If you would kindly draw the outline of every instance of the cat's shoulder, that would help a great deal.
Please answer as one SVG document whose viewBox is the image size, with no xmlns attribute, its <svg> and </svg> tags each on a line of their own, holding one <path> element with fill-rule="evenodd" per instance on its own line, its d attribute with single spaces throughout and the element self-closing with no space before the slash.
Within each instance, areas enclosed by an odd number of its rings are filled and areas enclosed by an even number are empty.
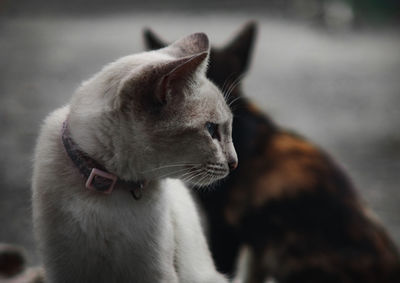
<svg viewBox="0 0 400 283">
<path fill-rule="evenodd" d="M 66 119 L 68 115 L 69 111 L 69 106 L 65 106 L 58 109 L 49 114 L 44 120 L 42 124 L 40 132 L 36 145 L 35 150 L 34 161 L 38 168 L 36 168 L 35 172 L 39 170 L 39 168 L 51 162 L 62 163 L 64 159 L 60 158 L 61 139 L 60 139 L 62 128 L 62 124 Z M 54 168 L 54 164 L 50 166 Z"/>
<path fill-rule="evenodd" d="M 61 132 L 61 126 L 66 119 L 70 110 L 69 104 L 53 111 L 44 119 L 41 130 L 41 135 L 45 135 L 54 132 L 54 130 L 58 130 L 58 132 Z"/>
</svg>

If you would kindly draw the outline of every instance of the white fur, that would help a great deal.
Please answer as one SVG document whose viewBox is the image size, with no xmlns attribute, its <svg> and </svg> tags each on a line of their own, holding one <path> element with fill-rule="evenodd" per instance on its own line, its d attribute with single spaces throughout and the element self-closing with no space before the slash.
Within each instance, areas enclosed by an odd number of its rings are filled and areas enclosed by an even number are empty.
<svg viewBox="0 0 400 283">
<path fill-rule="evenodd" d="M 55 111 L 47 117 L 41 130 L 36 149 L 32 184 L 34 229 L 44 263 L 46 277 L 49 282 L 195 282 L 209 283 L 228 282 L 225 278 L 216 271 L 204 236 L 195 205 L 187 189 L 181 181 L 143 174 L 145 168 L 158 166 L 162 157 L 155 155 L 151 158 L 152 151 L 141 132 L 143 126 L 138 119 L 114 121 L 115 115 L 116 96 L 123 80 L 138 71 L 143 64 L 159 60 L 172 59 L 167 55 L 153 52 L 142 55 L 128 56 L 108 66 L 81 87 L 74 96 L 70 104 Z M 72 136 L 82 149 L 101 163 L 110 171 L 125 179 L 145 178 L 151 182 L 143 189 L 143 197 L 139 200 L 134 200 L 128 191 L 118 188 L 110 195 L 95 193 L 84 188 L 84 180 L 65 152 L 61 140 L 61 127 L 67 116 L 70 122 Z M 225 120 L 232 119 L 218 95 L 213 98 L 226 114 L 221 114 Z M 210 82 L 203 82 L 209 93 Z M 204 71 L 200 80 L 205 80 Z M 135 129 L 134 134 L 128 129 Z M 229 147 L 234 151 L 230 142 Z"/>
<path fill-rule="evenodd" d="M 49 282 L 208 282 L 226 282 L 223 276 L 216 272 L 203 233 L 195 205 L 187 189 L 181 181 L 174 179 L 168 179 L 150 184 L 143 193 L 143 198 L 137 201 L 132 198 L 128 191 L 116 190 L 110 195 L 98 195 L 83 189 L 83 179 L 69 160 L 62 146 L 60 138 L 60 130 L 69 110 L 68 106 L 54 112 L 46 119 L 36 150 L 33 184 L 33 207 L 36 236 L 40 245 Z M 69 258 L 69 262 L 64 262 L 65 257 Z"/>
</svg>

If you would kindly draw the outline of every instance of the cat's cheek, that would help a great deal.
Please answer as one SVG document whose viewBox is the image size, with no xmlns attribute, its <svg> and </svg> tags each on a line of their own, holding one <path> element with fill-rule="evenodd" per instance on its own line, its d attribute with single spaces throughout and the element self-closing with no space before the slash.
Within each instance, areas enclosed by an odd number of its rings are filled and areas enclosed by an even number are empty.
<svg viewBox="0 0 400 283">
<path fill-rule="evenodd" d="M 218 154 L 219 148 L 218 150 L 218 145 L 214 140 L 210 139 L 208 139 L 203 145 L 201 148 L 201 152 L 202 152 L 205 160 L 215 160 L 215 158 Z"/>
</svg>

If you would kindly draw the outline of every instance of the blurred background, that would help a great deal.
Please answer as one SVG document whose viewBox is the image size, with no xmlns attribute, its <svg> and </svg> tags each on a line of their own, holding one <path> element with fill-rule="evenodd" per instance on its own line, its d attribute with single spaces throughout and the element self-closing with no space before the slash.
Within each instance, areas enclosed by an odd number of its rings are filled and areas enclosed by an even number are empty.
<svg viewBox="0 0 400 283">
<path fill-rule="evenodd" d="M 32 232 L 30 198 L 30 185 L 33 149 L 41 122 L 50 111 L 66 103 L 80 82 L 95 73 L 105 64 L 125 55 L 143 50 L 142 27 L 151 27 L 164 38 L 172 40 L 195 31 L 207 32 L 213 45 L 223 44 L 247 21 L 256 20 L 260 27 L 249 73 L 243 80 L 244 92 L 282 126 L 297 131 L 328 151 L 349 173 L 364 199 L 384 223 L 396 242 L 400 245 L 400 28 L 400 2 L 396 0 L 231 0 L 173 1 L 151 0 L 144 1 L 130 0 L 86 0 L 47 0 L 25 1 L 0 0 L 0 241 L 22 245 L 27 249 L 31 265 L 38 262 Z"/>
</svg>

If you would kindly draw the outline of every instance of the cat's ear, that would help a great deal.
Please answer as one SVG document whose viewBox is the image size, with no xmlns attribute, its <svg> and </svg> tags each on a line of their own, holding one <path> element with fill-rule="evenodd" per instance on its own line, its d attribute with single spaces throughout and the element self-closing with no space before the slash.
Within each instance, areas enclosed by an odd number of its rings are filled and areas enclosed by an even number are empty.
<svg viewBox="0 0 400 283">
<path fill-rule="evenodd" d="M 168 44 L 149 28 L 145 28 L 143 32 L 144 43 L 147 50 L 154 50 L 164 48 L 163 52 L 168 53 L 171 55 L 178 57 L 184 57 L 203 52 L 209 52 L 210 47 L 208 37 L 203 33 L 195 33 L 176 41 L 168 46 Z"/>
<path fill-rule="evenodd" d="M 187 90 L 191 90 L 198 74 L 205 74 L 207 66 L 210 48 L 208 38 L 204 33 L 195 33 L 176 41 L 170 45 L 159 51 L 170 55 L 176 58 L 174 61 L 168 63 L 162 67 L 165 71 L 164 74 L 159 82 L 158 88 L 155 94 L 157 102 L 163 105 L 170 103 L 174 104 L 174 102 L 183 100 L 185 94 L 190 93 L 190 91 L 184 91 Z"/>
<path fill-rule="evenodd" d="M 168 44 L 164 41 L 155 33 L 150 29 L 149 28 L 145 28 L 143 31 L 143 37 L 144 43 L 146 50 L 154 50 L 163 48 L 167 46 Z"/>
<path fill-rule="evenodd" d="M 185 57 L 172 59 L 147 66 L 142 70 L 137 72 L 123 80 L 119 87 L 117 96 L 113 103 L 115 109 L 130 109 L 134 107 L 140 111 L 144 110 L 152 112 L 159 110 L 167 105 L 173 105 L 178 103 L 184 101 L 186 95 L 190 94 L 199 74 L 205 75 L 205 66 L 207 65 L 208 51 Z"/>
<path fill-rule="evenodd" d="M 205 72 L 205 67 L 207 64 L 208 52 L 203 52 L 191 56 L 180 58 L 168 63 L 164 66 L 160 67 L 164 70 L 164 75 L 160 79 L 158 85 L 154 94 L 156 102 L 160 105 L 163 105 L 177 101 L 183 101 L 186 89 L 190 91 L 194 84 L 197 74 Z"/>
<path fill-rule="evenodd" d="M 257 30 L 257 23 L 252 21 L 245 24 L 244 26 L 234 37 L 221 51 L 227 55 L 231 58 L 236 57 L 239 63 L 239 69 L 235 71 L 239 74 L 242 74 L 246 72 L 250 61 L 256 36 Z"/>
<path fill-rule="evenodd" d="M 202 33 L 195 33 L 180 39 L 169 45 L 151 30 L 146 27 L 143 32 L 143 35 L 146 48 L 148 50 L 163 49 L 159 51 L 173 56 L 177 58 L 186 57 L 205 52 L 210 52 L 210 47 L 208 38 L 206 34 Z"/>
<path fill-rule="evenodd" d="M 195 33 L 180 39 L 176 41 L 170 45 L 159 51 L 170 55 L 174 57 L 179 58 L 186 57 L 205 52 L 209 53 L 210 47 L 208 38 L 206 34 L 202 33 Z"/>
</svg>

